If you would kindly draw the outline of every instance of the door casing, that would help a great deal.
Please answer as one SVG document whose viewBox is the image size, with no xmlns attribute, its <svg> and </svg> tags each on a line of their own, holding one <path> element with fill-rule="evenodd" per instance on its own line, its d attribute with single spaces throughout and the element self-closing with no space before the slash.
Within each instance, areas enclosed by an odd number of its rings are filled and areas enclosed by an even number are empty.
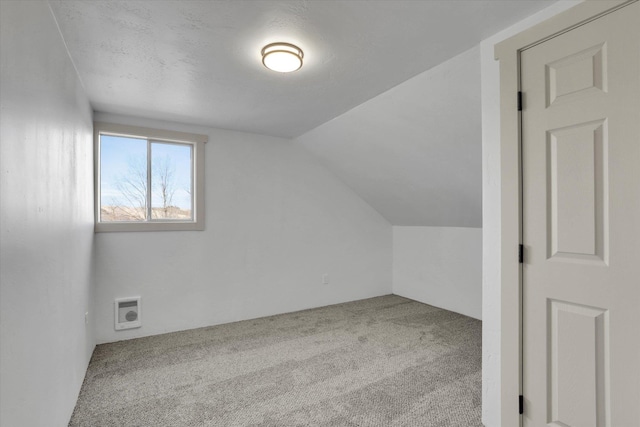
<svg viewBox="0 0 640 427">
<path fill-rule="evenodd" d="M 522 241 L 522 193 L 520 112 L 518 110 L 518 93 L 520 89 L 520 53 L 524 50 L 593 20 L 637 0 L 612 0 L 604 1 L 588 0 L 495 45 L 495 58 L 500 61 L 500 126 L 501 204 L 500 244 L 501 276 L 500 282 L 501 296 L 500 308 L 501 314 L 500 331 L 500 379 L 501 391 L 500 396 L 501 408 L 499 418 L 502 426 L 521 426 L 522 421 L 519 412 L 519 397 L 522 391 L 522 293 L 522 270 L 519 261 L 519 246 Z"/>
</svg>

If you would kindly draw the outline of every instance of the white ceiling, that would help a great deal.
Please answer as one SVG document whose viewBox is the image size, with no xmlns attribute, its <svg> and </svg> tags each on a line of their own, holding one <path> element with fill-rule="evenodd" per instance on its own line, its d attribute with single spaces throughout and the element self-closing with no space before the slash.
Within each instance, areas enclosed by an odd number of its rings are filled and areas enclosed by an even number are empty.
<svg viewBox="0 0 640 427">
<path fill-rule="evenodd" d="M 301 1 L 157 1 L 49 0 L 94 110 L 133 115 L 285 137 L 298 136 L 334 118 L 396 85 L 476 45 L 483 39 L 552 3 L 552 1 L 484 0 L 416 1 L 329 1 L 313 0 Z M 305 52 L 305 64 L 301 70 L 285 75 L 268 71 L 262 66 L 259 52 L 264 45 L 276 40 L 298 44 Z"/>
<path fill-rule="evenodd" d="M 318 0 L 275 1 L 271 0 L 183 1 L 48 0 L 94 110 L 291 138 L 314 153 L 322 162 L 393 225 L 481 227 L 481 124 L 479 42 L 554 2 L 515 0 L 379 0 L 342 1 Z M 298 44 L 305 52 L 304 68 L 291 74 L 274 73 L 261 66 L 260 49 L 275 40 Z"/>
</svg>

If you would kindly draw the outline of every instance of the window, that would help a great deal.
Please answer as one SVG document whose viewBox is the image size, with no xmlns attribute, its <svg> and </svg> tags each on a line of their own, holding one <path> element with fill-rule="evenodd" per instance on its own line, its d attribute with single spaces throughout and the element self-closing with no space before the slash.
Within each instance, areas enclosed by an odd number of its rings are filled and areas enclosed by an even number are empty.
<svg viewBox="0 0 640 427">
<path fill-rule="evenodd" d="M 203 186 L 204 168 L 204 145 L 207 141 L 207 136 L 104 123 L 94 123 L 96 151 L 96 232 L 119 231 L 149 231 L 204 230 L 204 190 Z"/>
</svg>

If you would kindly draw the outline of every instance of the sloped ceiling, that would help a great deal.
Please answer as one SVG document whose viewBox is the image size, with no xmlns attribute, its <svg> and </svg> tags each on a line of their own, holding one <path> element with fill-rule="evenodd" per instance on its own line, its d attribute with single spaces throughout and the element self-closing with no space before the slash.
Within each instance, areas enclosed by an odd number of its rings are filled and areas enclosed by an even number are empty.
<svg viewBox="0 0 640 427">
<path fill-rule="evenodd" d="M 347 184 L 394 225 L 481 227 L 481 136 L 480 53 L 476 47 L 421 74 L 368 101 L 298 138 L 298 142 L 314 153 Z"/>
<path fill-rule="evenodd" d="M 475 67 L 460 75 L 438 76 L 443 83 L 460 85 L 461 89 L 439 87 L 421 74 L 478 45 L 481 40 L 553 3 L 546 0 L 466 0 L 252 1 L 48 0 L 94 110 L 291 138 L 297 138 L 394 225 L 480 226 L 480 142 L 479 63 L 463 65 Z M 260 48 L 274 40 L 297 43 L 305 52 L 305 66 L 295 73 L 281 74 L 265 70 L 260 61 Z M 416 76 L 419 82 L 394 91 L 384 92 Z"/>
</svg>

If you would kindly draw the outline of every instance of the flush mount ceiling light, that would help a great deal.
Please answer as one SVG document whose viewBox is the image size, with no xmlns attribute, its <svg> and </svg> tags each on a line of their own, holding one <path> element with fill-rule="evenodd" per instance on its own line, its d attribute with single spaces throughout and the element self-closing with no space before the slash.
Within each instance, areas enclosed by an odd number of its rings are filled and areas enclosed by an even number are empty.
<svg viewBox="0 0 640 427">
<path fill-rule="evenodd" d="M 264 47 L 261 52 L 262 56 L 262 62 L 265 67 L 271 70 L 284 73 L 296 71 L 301 68 L 303 62 L 302 61 L 304 55 L 302 49 L 292 44 L 279 42 L 270 44 Z"/>
</svg>

